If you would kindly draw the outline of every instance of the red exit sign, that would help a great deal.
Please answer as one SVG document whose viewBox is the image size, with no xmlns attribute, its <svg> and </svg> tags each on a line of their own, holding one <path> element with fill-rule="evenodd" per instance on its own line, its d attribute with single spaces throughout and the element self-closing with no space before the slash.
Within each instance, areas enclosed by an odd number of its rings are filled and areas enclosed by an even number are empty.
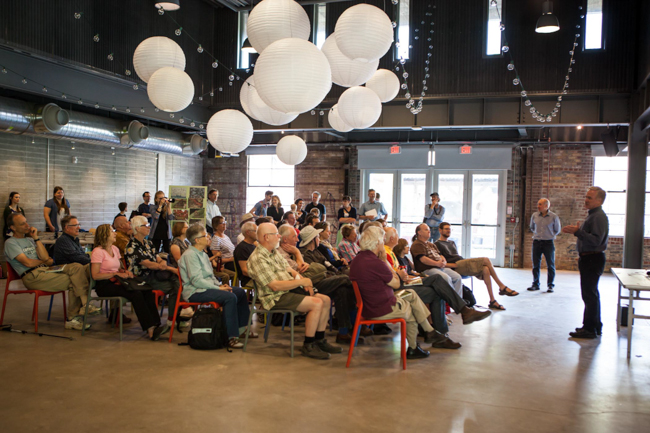
<svg viewBox="0 0 650 433">
<path fill-rule="evenodd" d="M 464 145 L 460 147 L 460 154 L 464 154 L 468 155 L 472 153 L 472 147 L 469 145 Z"/>
<path fill-rule="evenodd" d="M 400 154 L 401 152 L 401 147 L 399 146 L 391 146 L 390 149 L 390 154 Z"/>
</svg>

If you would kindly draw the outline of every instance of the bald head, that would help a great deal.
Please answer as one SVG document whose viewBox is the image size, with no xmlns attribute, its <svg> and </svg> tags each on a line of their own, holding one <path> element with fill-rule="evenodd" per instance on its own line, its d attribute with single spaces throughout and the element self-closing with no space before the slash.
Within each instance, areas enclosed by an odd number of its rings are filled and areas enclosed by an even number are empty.
<svg viewBox="0 0 650 433">
<path fill-rule="evenodd" d="M 542 198 L 538 201 L 537 206 L 537 208 L 539 212 L 545 215 L 548 211 L 550 207 L 550 201 L 546 198 Z"/>
<path fill-rule="evenodd" d="M 257 229 L 257 237 L 259 244 L 271 251 L 276 248 L 279 242 L 278 229 L 274 224 L 270 223 L 264 223 L 259 225 Z"/>
<path fill-rule="evenodd" d="M 398 244 L 399 238 L 396 229 L 391 227 L 387 227 L 383 230 L 385 230 L 384 239 L 384 244 L 389 247 L 392 248 Z"/>
<path fill-rule="evenodd" d="M 115 230 L 119 232 L 127 235 L 131 235 L 133 233 L 132 229 L 131 224 L 124 215 L 116 218 L 114 222 L 114 226 Z"/>
</svg>

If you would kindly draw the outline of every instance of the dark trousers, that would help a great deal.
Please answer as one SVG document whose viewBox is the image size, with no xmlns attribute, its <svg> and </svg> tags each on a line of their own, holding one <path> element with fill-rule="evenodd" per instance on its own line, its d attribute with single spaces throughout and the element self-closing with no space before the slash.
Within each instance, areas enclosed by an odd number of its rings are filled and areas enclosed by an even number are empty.
<svg viewBox="0 0 650 433">
<path fill-rule="evenodd" d="M 177 274 L 172 274 L 170 278 L 162 281 L 153 276 L 155 271 L 152 271 L 144 280 L 155 290 L 160 290 L 168 296 L 168 320 L 172 321 L 179 293 L 180 283 Z"/>
<path fill-rule="evenodd" d="M 533 243 L 532 253 L 533 277 L 533 286 L 538 287 L 540 286 L 540 272 L 542 255 L 544 255 L 547 266 L 547 287 L 554 287 L 555 269 L 555 249 L 553 240 L 534 240 Z"/>
<path fill-rule="evenodd" d="M 605 253 L 592 254 L 584 255 L 579 258 L 579 268 L 581 283 L 581 292 L 583 301 L 585 305 L 583 320 L 583 327 L 587 330 L 601 330 L 602 326 L 600 310 L 600 302 L 598 286 L 599 279 L 604 270 L 606 260 Z"/>
<path fill-rule="evenodd" d="M 335 275 L 326 278 L 314 285 L 319 293 L 330 297 L 335 307 L 334 315 L 337 319 L 340 328 L 351 328 L 353 324 L 350 319 L 350 313 L 356 309 L 356 301 L 351 281 L 347 275 Z"/>
<path fill-rule="evenodd" d="M 206 225 L 206 232 L 211 235 L 215 234 L 214 233 L 214 231 L 212 227 Z"/>
<path fill-rule="evenodd" d="M 99 296 L 108 297 L 118 296 L 128 299 L 132 304 L 139 322 L 143 330 L 146 331 L 151 327 L 160 325 L 160 319 L 155 302 L 155 297 L 151 290 L 141 291 L 129 291 L 122 286 L 114 283 L 109 280 L 97 280 L 95 288 L 96 292 Z"/>
<path fill-rule="evenodd" d="M 424 278 L 422 285 L 406 287 L 410 289 L 414 290 L 425 304 L 429 305 L 432 316 L 433 328 L 440 333 L 445 334 L 449 331 L 445 312 L 447 302 L 457 314 L 467 305 L 464 301 L 442 275 L 438 274 Z"/>
<path fill-rule="evenodd" d="M 249 305 L 245 290 L 238 288 L 233 288 L 231 292 L 214 288 L 216 289 L 209 289 L 203 292 L 195 293 L 189 298 L 189 302 L 217 302 L 222 306 L 225 316 L 227 330 L 229 338 L 235 338 L 239 337 L 239 328 L 247 326 L 249 314 Z"/>
<path fill-rule="evenodd" d="M 170 240 L 168 239 L 151 239 L 152 244 L 153 242 L 154 251 L 159 254 L 161 245 L 162 245 L 163 252 L 170 254 Z"/>
</svg>

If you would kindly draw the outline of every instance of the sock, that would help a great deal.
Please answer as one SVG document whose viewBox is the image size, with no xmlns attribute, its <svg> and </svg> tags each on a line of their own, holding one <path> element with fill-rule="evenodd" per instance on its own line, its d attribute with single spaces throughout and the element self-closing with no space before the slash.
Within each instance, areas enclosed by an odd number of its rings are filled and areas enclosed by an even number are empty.
<svg viewBox="0 0 650 433">
<path fill-rule="evenodd" d="M 315 340 L 321 340 L 325 338 L 325 331 L 317 331 L 315 334 Z"/>
<path fill-rule="evenodd" d="M 346 327 L 340 327 L 339 330 L 339 335 L 347 335 L 349 333 L 349 329 Z"/>
<path fill-rule="evenodd" d="M 309 337 L 305 336 L 305 338 L 304 343 L 307 344 L 314 343 L 315 341 L 315 337 Z"/>
</svg>

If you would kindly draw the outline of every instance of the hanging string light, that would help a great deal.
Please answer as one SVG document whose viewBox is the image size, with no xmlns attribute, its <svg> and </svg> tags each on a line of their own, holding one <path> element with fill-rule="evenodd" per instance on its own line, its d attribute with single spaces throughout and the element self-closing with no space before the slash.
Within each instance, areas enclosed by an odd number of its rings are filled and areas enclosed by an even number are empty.
<svg viewBox="0 0 650 433">
<path fill-rule="evenodd" d="M 551 112 L 547 113 L 542 113 L 532 104 L 516 66 L 508 43 L 504 34 L 504 44 L 502 47 L 502 53 L 508 53 L 510 61 L 507 65 L 507 70 L 515 72 L 515 77 L 512 82 L 514 86 L 520 86 L 521 90 L 520 94 L 524 101 L 525 106 L 529 107 L 529 111 L 534 119 L 542 123 L 552 121 L 553 117 L 556 117 L 561 107 L 563 96 L 559 94 L 555 106 Z M 581 26 L 576 24 L 576 32 L 569 54 L 570 56 L 569 63 L 565 77 L 564 84 L 560 93 L 567 94 L 569 86 L 570 75 L 573 71 L 573 66 L 576 62 L 574 58 L 576 53 L 576 49 L 579 45 L 578 40 L 582 35 L 579 33 Z M 495 8 L 499 18 L 501 31 L 505 31 L 506 27 L 502 21 L 501 13 L 496 0 L 491 0 L 490 6 Z M 582 11 L 582 5 L 577 8 Z M 585 15 L 580 15 L 582 20 Z"/>
</svg>

